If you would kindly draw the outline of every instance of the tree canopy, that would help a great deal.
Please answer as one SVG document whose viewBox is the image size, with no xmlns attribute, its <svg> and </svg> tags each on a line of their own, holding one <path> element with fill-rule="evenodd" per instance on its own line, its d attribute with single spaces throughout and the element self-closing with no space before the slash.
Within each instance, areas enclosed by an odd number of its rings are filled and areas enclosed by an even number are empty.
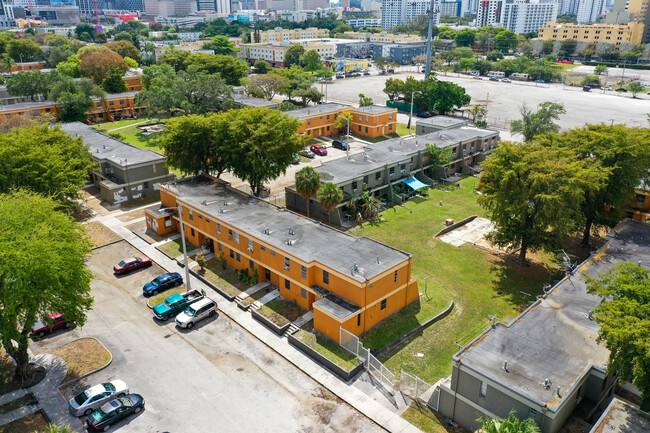
<svg viewBox="0 0 650 433">
<path fill-rule="evenodd" d="M 139 48 L 136 48 L 132 42 L 125 40 L 117 40 L 112 42 L 105 44 L 105 48 L 106 47 L 118 54 L 123 58 L 128 57 L 136 61 L 136 62 L 140 61 L 141 56 Z"/>
<path fill-rule="evenodd" d="M 227 36 L 214 36 L 208 43 L 204 44 L 204 48 L 213 50 L 214 54 L 223 55 L 233 55 L 241 50 L 232 42 L 231 42 Z"/>
<path fill-rule="evenodd" d="M 91 79 L 97 84 L 101 84 L 109 74 L 111 70 L 116 69 L 124 73 L 129 70 L 129 66 L 122 56 L 106 47 L 85 47 L 79 50 L 78 55 L 80 62 L 78 66 L 79 73 L 83 76 Z"/>
<path fill-rule="evenodd" d="M 331 182 L 328 182 L 321 185 L 317 193 L 317 197 L 324 209 L 328 212 L 329 223 L 331 226 L 331 211 L 340 203 L 343 198 L 343 191 L 335 184 Z"/>
<path fill-rule="evenodd" d="M 49 93 L 49 98 L 57 101 L 60 108 L 59 119 L 64 122 L 83 121 L 87 120 L 87 110 L 93 105 L 93 98 L 105 99 L 105 93 L 100 87 L 94 84 L 92 80 L 86 78 L 76 79 L 64 77 L 52 83 Z"/>
<path fill-rule="evenodd" d="M 514 412 L 510 412 L 509 416 L 505 419 L 481 418 L 479 420 L 482 426 L 482 431 L 485 433 L 540 433 L 541 431 L 539 427 L 531 417 L 522 421 L 515 416 Z"/>
<path fill-rule="evenodd" d="M 608 371 L 619 370 L 621 379 L 630 380 L 641 392 L 641 410 L 650 411 L 650 276 L 648 270 L 635 263 L 622 263 L 596 278 L 586 276 L 588 283 L 588 292 L 602 297 L 601 303 L 592 311 L 592 317 L 600 325 L 598 341 L 604 341 L 610 352 Z"/>
<path fill-rule="evenodd" d="M 296 191 L 307 200 L 307 216 L 310 217 L 310 207 L 311 197 L 317 193 L 320 186 L 320 176 L 311 166 L 307 166 L 295 173 L 295 181 Z"/>
<path fill-rule="evenodd" d="M 293 65 L 300 66 L 302 57 L 305 52 L 305 50 L 303 46 L 299 44 L 292 44 L 285 53 L 283 62 L 285 67 L 289 68 Z"/>
<path fill-rule="evenodd" d="M 33 124 L 16 128 L 8 133 L 0 135 L 0 193 L 8 193 L 14 189 L 23 188 L 51 197 L 61 206 L 69 206 L 72 200 L 78 196 L 78 192 L 84 184 L 92 165 L 91 156 L 87 147 L 80 138 L 74 139 L 57 127 L 52 128 L 46 124 Z"/>
<path fill-rule="evenodd" d="M 45 74 L 38 70 L 31 71 L 21 71 L 8 78 L 6 82 L 8 93 L 13 96 L 21 96 L 30 97 L 33 102 L 35 100 L 35 96 L 47 94 L 48 88 L 48 79 Z"/>
<path fill-rule="evenodd" d="M 86 267 L 85 260 L 90 252 L 91 245 L 82 226 L 74 222 L 66 215 L 56 210 L 59 204 L 50 198 L 21 189 L 0 195 L 0 200 L 3 204 L 0 208 L 0 311 L 0 340 L 5 350 L 16 362 L 16 375 L 24 377 L 28 366 L 28 346 L 30 329 L 37 320 L 53 312 L 58 312 L 81 326 L 85 323 L 86 311 L 90 309 L 93 299 L 90 293 L 91 274 Z"/>
<path fill-rule="evenodd" d="M 522 120 L 511 121 L 511 132 L 516 133 L 521 133 L 524 137 L 524 141 L 530 141 L 537 135 L 546 133 L 559 131 L 559 126 L 552 121 L 560 119 L 560 115 L 567 113 L 563 105 L 547 101 L 539 104 L 536 113 L 525 105 L 521 107 Z"/>
</svg>

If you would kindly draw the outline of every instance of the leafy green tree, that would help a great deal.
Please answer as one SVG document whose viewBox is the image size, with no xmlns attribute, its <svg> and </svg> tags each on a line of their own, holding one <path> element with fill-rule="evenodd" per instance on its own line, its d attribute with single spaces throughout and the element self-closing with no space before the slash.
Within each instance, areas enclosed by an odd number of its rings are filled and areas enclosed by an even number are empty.
<svg viewBox="0 0 650 433">
<path fill-rule="evenodd" d="M 387 57 L 386 59 L 385 57 L 380 57 L 375 59 L 375 66 L 379 69 L 381 74 L 385 74 L 390 64 L 390 62 Z"/>
<path fill-rule="evenodd" d="M 581 85 L 586 86 L 600 86 L 600 78 L 597 76 L 593 75 L 591 76 L 587 76 L 583 77 L 580 83 Z"/>
<path fill-rule="evenodd" d="M 315 50 L 309 50 L 302 55 L 302 67 L 307 71 L 312 71 L 310 72 L 316 71 L 322 68 L 323 64 L 320 58 L 320 54 Z"/>
<path fill-rule="evenodd" d="M 33 124 L 16 128 L 5 134 L 0 135 L 0 193 L 8 193 L 14 189 L 27 188 L 34 192 L 48 196 L 56 200 L 59 206 L 71 206 L 71 201 L 78 197 L 78 192 L 84 184 L 91 166 L 91 155 L 81 139 L 74 139 L 58 128 L 50 128 L 48 124 Z"/>
<path fill-rule="evenodd" d="M 123 78 L 123 72 L 117 69 L 112 69 L 109 74 L 103 82 L 102 86 L 105 91 L 109 93 L 121 93 L 127 91 L 127 84 Z"/>
<path fill-rule="evenodd" d="M 83 76 L 91 79 L 97 84 L 101 84 L 113 69 L 117 69 L 124 73 L 129 70 L 129 66 L 122 56 L 104 46 L 99 47 L 85 47 L 78 51 L 78 55 L 80 62 L 78 66 L 79 73 Z"/>
<path fill-rule="evenodd" d="M 225 55 L 218 55 L 202 53 L 198 53 L 187 56 L 184 69 L 188 69 L 192 66 L 196 67 L 198 72 L 204 71 L 210 74 L 214 74 L 218 73 L 225 82 L 231 86 L 236 86 L 240 85 L 241 79 L 247 76 L 250 68 L 248 64 L 231 56 Z"/>
<path fill-rule="evenodd" d="M 373 98 L 368 97 L 367 98 L 363 93 L 359 94 L 359 106 L 361 107 L 372 106 L 374 103 L 372 99 Z"/>
<path fill-rule="evenodd" d="M 231 169 L 231 160 L 232 148 L 230 143 L 224 139 L 228 131 L 228 125 L 224 123 L 224 117 L 214 113 L 207 116 L 197 115 L 190 115 L 172 119 L 167 122 L 167 128 L 162 137 L 160 143 L 168 159 L 168 164 L 189 175 L 196 175 L 216 172 L 218 178 L 226 170 Z"/>
<path fill-rule="evenodd" d="M 65 425 L 63 426 L 57 425 L 50 423 L 44 433 L 73 433 L 73 431 L 70 425 Z"/>
<path fill-rule="evenodd" d="M 580 207 L 584 198 L 584 189 L 590 185 L 601 184 L 601 173 L 591 170 L 584 160 L 580 162 L 572 149 L 547 147 L 531 142 L 522 144 L 503 143 L 483 164 L 485 169 L 482 179 L 482 194 L 479 198 L 479 203 L 486 211 L 490 219 L 496 223 L 496 228 L 487 237 L 498 246 L 513 249 L 519 248 L 519 261 L 525 264 L 528 251 L 559 249 L 567 235 L 573 231 L 576 221 L 580 216 Z"/>
<path fill-rule="evenodd" d="M 74 320 L 80 327 L 85 323 L 86 313 L 91 307 L 93 299 L 90 293 L 90 282 L 92 275 L 86 267 L 85 260 L 90 253 L 91 245 L 82 226 L 74 222 L 65 214 L 57 211 L 58 203 L 47 197 L 23 189 L 0 195 L 0 200 L 3 204 L 0 208 L 0 309 L 4 312 L 0 317 L 0 339 L 6 352 L 16 363 L 16 376 L 25 378 L 29 366 L 28 346 L 31 327 L 38 319 L 54 311 L 61 313 L 69 320 Z"/>
<path fill-rule="evenodd" d="M 626 203 L 633 194 L 636 188 L 648 175 L 648 167 L 650 167 L 650 149 L 647 145 L 650 139 L 650 130 L 641 128 L 631 128 L 621 125 L 610 126 L 601 124 L 591 125 L 557 134 L 538 137 L 537 141 L 542 145 L 550 147 L 563 147 L 575 151 L 580 159 L 593 166 L 592 170 L 601 172 L 605 177 L 604 184 L 596 184 L 584 189 L 585 198 L 582 202 L 580 222 L 583 228 L 583 246 L 589 245 L 592 227 L 613 227 L 623 217 Z"/>
<path fill-rule="evenodd" d="M 232 42 L 231 42 L 227 36 L 214 36 L 208 43 L 204 44 L 204 49 L 209 49 L 213 50 L 214 54 L 223 55 L 233 55 L 241 50 Z"/>
<path fill-rule="evenodd" d="M 493 50 L 495 51 L 490 51 L 486 56 L 488 61 L 495 62 L 501 60 L 504 56 L 502 52 L 497 50 Z"/>
<path fill-rule="evenodd" d="M 285 67 L 289 68 L 293 65 L 300 66 L 301 64 L 301 59 L 305 51 L 304 47 L 299 44 L 293 44 L 286 50 L 283 62 Z"/>
<path fill-rule="evenodd" d="M 440 168 L 451 161 L 454 157 L 451 151 L 447 149 L 441 148 L 435 145 L 435 143 L 427 143 L 427 149 L 430 155 L 430 159 L 432 167 L 434 173 Z"/>
<path fill-rule="evenodd" d="M 94 42 L 97 31 L 93 25 L 89 24 L 80 24 L 75 27 L 74 33 L 77 39 L 86 42 Z"/>
<path fill-rule="evenodd" d="M 352 114 L 348 111 L 342 111 L 335 120 L 334 127 L 339 130 L 345 128 L 347 134 L 348 132 L 348 128 L 351 124 L 353 118 Z"/>
<path fill-rule="evenodd" d="M 482 426 L 482 431 L 485 433 L 540 433 L 541 430 L 532 418 L 521 421 L 515 416 L 514 412 L 510 412 L 509 416 L 505 419 L 481 418 L 479 420 Z"/>
<path fill-rule="evenodd" d="M 146 88 L 139 92 L 136 96 L 136 103 L 145 105 L 148 112 L 157 115 L 170 115 L 178 112 L 193 113 L 205 113 L 230 108 L 232 101 L 232 88 L 217 74 L 210 74 L 204 71 L 199 72 L 197 67 L 192 66 L 186 71 L 180 71 L 172 75 L 167 73 L 154 77 Z"/>
<path fill-rule="evenodd" d="M 295 184 L 297 192 L 307 200 L 307 216 L 310 217 L 310 199 L 318 192 L 320 185 L 320 176 L 311 166 L 307 166 L 295 173 Z"/>
<path fill-rule="evenodd" d="M 124 58 L 128 57 L 138 62 L 141 58 L 140 50 L 136 48 L 136 47 L 131 41 L 127 40 L 116 40 L 116 41 L 105 44 L 105 48 L 106 47 L 118 54 Z"/>
<path fill-rule="evenodd" d="M 511 122 L 511 133 L 521 133 L 524 137 L 524 141 L 530 141 L 537 135 L 559 131 L 559 126 L 552 121 L 558 120 L 561 115 L 566 113 L 563 105 L 558 103 L 548 102 L 539 103 L 537 112 L 534 112 L 525 105 L 521 107 L 522 120 L 516 120 Z"/>
<path fill-rule="evenodd" d="M 575 39 L 566 39 L 561 42 L 559 50 L 559 55 L 563 57 L 569 57 L 573 55 L 577 46 L 577 40 Z"/>
<path fill-rule="evenodd" d="M 511 31 L 507 30 L 503 30 L 494 36 L 495 44 L 496 49 L 502 52 L 508 52 L 517 48 L 518 42 L 516 34 Z"/>
<path fill-rule="evenodd" d="M 385 86 L 382 92 L 386 93 L 390 101 L 395 101 L 402 93 L 404 83 L 401 79 L 388 78 L 385 83 Z"/>
<path fill-rule="evenodd" d="M 554 46 L 554 41 L 552 40 L 544 40 L 542 43 L 541 54 L 545 54 L 544 55 L 552 53 Z"/>
<path fill-rule="evenodd" d="M 457 46 L 464 47 L 469 47 L 474 42 L 476 34 L 474 30 L 468 28 L 458 31 L 454 37 L 455 43 L 456 41 Z"/>
<path fill-rule="evenodd" d="M 32 39 L 22 39 L 12 40 L 7 47 L 7 54 L 11 59 L 17 63 L 24 62 L 30 62 L 39 61 L 44 59 L 44 54 L 42 48 L 36 44 Z"/>
<path fill-rule="evenodd" d="M 331 211 L 340 203 L 343 198 L 343 191 L 335 184 L 331 182 L 328 182 L 321 185 L 317 193 L 317 197 L 323 207 L 328 213 L 329 223 L 331 226 Z"/>
<path fill-rule="evenodd" d="M 78 68 L 80 60 L 76 55 L 70 55 L 66 61 L 60 63 L 56 65 L 56 70 L 60 75 L 65 76 L 72 78 L 79 78 L 80 74 Z"/>
<path fill-rule="evenodd" d="M 256 75 L 250 78 L 246 86 L 247 91 L 251 94 L 258 94 L 262 97 L 270 101 L 277 94 L 288 86 L 288 78 L 275 74 L 266 74 L 264 75 Z"/>
<path fill-rule="evenodd" d="M 6 82 L 8 93 L 13 96 L 18 96 L 29 97 L 33 101 L 35 100 L 35 96 L 47 94 L 47 87 L 48 81 L 45 74 L 38 70 L 34 70 L 32 71 L 22 71 L 15 74 L 8 78 Z"/>
<path fill-rule="evenodd" d="M 254 194 L 259 196 L 263 184 L 285 173 L 287 168 L 291 163 L 295 154 L 303 148 L 303 140 L 297 136 L 297 131 L 300 124 L 298 120 L 278 111 L 264 108 L 252 108 L 248 107 L 238 110 L 232 110 L 219 114 L 227 119 L 229 142 L 233 150 L 233 166 L 232 171 L 234 175 L 249 183 Z"/>
<path fill-rule="evenodd" d="M 191 54 L 187 51 L 183 51 L 174 49 L 170 49 L 162 54 L 158 62 L 159 65 L 169 65 L 173 67 L 176 72 L 186 69 L 186 62 Z"/>
<path fill-rule="evenodd" d="M 154 79 L 161 76 L 166 76 L 173 77 L 177 74 L 174 69 L 171 65 L 167 64 L 162 64 L 158 65 L 155 65 L 144 67 L 141 79 L 144 89 L 149 89 Z"/>
<path fill-rule="evenodd" d="M 65 78 L 54 83 L 51 87 L 49 93 L 49 98 L 57 101 L 60 108 L 59 119 L 64 122 L 80 121 L 84 122 L 87 118 L 86 112 L 90 109 L 93 103 L 93 98 L 105 99 L 105 94 L 101 88 L 94 84 L 92 80 L 84 78 L 75 80 L 69 78 Z"/>
<path fill-rule="evenodd" d="M 60 63 L 65 62 L 70 56 L 74 54 L 73 50 L 67 47 L 63 46 L 55 46 L 50 49 L 47 54 L 47 60 L 48 66 L 52 68 L 56 67 Z"/>
<path fill-rule="evenodd" d="M 270 65 L 265 60 L 261 59 L 257 59 L 254 64 L 255 72 L 258 74 L 265 74 L 267 73 L 272 69 Z"/>
<path fill-rule="evenodd" d="M 602 297 L 601 303 L 592 311 L 592 317 L 600 325 L 598 341 L 604 341 L 610 352 L 608 367 L 608 372 L 619 371 L 622 380 L 630 380 L 641 392 L 641 410 L 650 411 L 650 276 L 647 269 L 634 263 L 621 263 L 595 279 L 587 275 L 588 292 Z"/>
<path fill-rule="evenodd" d="M 298 97 L 302 98 L 315 82 L 314 76 L 295 65 L 294 65 L 288 69 L 274 69 L 270 74 L 286 78 L 285 84 L 279 92 L 281 94 L 286 95 L 289 101 L 293 101 L 293 98 Z"/>
<path fill-rule="evenodd" d="M 597 75 L 601 75 L 607 72 L 608 69 L 606 65 L 596 65 L 594 69 L 594 73 Z"/>
<path fill-rule="evenodd" d="M 639 82 L 638 81 L 634 81 L 627 86 L 627 90 L 631 92 L 633 96 L 633 98 L 637 98 L 637 94 L 645 91 L 645 87 Z"/>
<path fill-rule="evenodd" d="M 414 97 L 414 101 L 417 106 L 429 110 L 435 109 L 438 114 L 444 115 L 450 112 L 455 108 L 459 108 L 470 103 L 471 97 L 467 95 L 464 88 L 451 82 L 434 80 L 429 80 L 423 83 L 422 91 Z"/>
<path fill-rule="evenodd" d="M 472 123 L 483 120 L 487 113 L 485 106 L 481 105 L 475 105 L 470 108 L 469 113 L 472 117 Z"/>
</svg>

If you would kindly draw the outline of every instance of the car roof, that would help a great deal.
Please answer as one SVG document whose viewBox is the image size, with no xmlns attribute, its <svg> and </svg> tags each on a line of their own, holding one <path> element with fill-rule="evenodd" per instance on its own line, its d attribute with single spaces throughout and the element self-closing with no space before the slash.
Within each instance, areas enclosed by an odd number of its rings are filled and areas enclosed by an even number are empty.
<svg viewBox="0 0 650 433">
<path fill-rule="evenodd" d="M 136 257 L 130 257 L 123 260 L 126 263 L 137 261 L 138 261 L 138 258 Z"/>
<path fill-rule="evenodd" d="M 49 314 L 48 313 L 47 317 L 54 320 L 59 318 L 63 315 L 62 314 L 57 312 L 53 312 Z"/>
<path fill-rule="evenodd" d="M 208 298 L 203 298 L 203 299 L 196 301 L 189 305 L 194 309 L 196 309 L 204 307 L 210 304 L 216 304 L 212 299 Z"/>
<path fill-rule="evenodd" d="M 119 399 L 115 399 L 108 402 L 101 406 L 101 411 L 107 414 L 123 406 L 123 404 Z"/>
<path fill-rule="evenodd" d="M 105 392 L 106 390 L 103 384 L 98 384 L 91 387 L 86 390 L 86 394 L 90 397 L 94 396 L 101 393 Z"/>
</svg>

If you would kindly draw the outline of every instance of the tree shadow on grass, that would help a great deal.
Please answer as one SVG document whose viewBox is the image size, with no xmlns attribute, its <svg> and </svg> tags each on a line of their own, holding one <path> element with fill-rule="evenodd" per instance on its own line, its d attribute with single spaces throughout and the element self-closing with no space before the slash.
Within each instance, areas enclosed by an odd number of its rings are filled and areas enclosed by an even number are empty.
<svg viewBox="0 0 650 433">
<path fill-rule="evenodd" d="M 493 255 L 492 265 L 490 271 L 494 278 L 494 287 L 495 285 L 494 297 L 499 297 L 505 300 L 520 311 L 522 311 L 528 306 L 531 301 L 535 301 L 537 295 L 543 294 L 543 285 L 548 281 L 549 270 L 547 266 L 538 262 L 530 262 L 529 265 L 521 265 L 513 256 L 497 255 Z"/>
</svg>

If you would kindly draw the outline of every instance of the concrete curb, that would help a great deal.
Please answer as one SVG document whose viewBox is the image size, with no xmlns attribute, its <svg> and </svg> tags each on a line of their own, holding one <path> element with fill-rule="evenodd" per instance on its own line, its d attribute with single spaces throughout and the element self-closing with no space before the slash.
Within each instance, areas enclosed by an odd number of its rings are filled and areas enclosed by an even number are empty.
<svg viewBox="0 0 650 433">
<path fill-rule="evenodd" d="M 87 339 L 93 339 L 99 343 L 110 356 L 109 361 L 104 365 L 91 371 L 80 376 L 76 378 L 60 384 L 56 387 L 59 391 L 63 395 L 61 388 L 78 381 L 93 374 L 102 370 L 109 366 L 112 363 L 113 357 L 112 353 L 110 352 L 100 340 L 95 337 L 83 337 L 76 339 L 66 343 L 66 345 L 80 340 Z"/>
<path fill-rule="evenodd" d="M 108 246 L 114 244 L 124 241 L 123 237 L 122 239 L 120 239 L 113 241 L 97 246 L 91 248 L 91 251 Z"/>
</svg>

